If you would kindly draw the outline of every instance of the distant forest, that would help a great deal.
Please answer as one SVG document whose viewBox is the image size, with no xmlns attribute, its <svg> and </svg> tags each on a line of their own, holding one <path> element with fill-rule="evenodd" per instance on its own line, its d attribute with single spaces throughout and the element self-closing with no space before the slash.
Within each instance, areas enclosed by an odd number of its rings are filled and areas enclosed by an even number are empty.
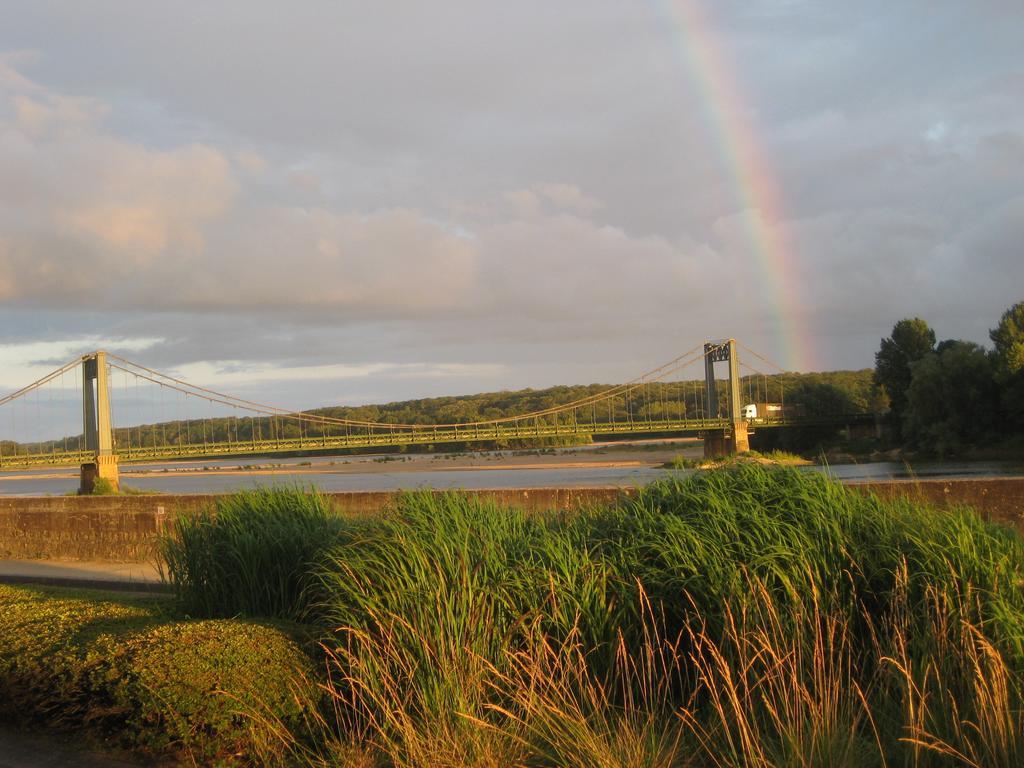
<svg viewBox="0 0 1024 768">
<path fill-rule="evenodd" d="M 593 384 L 408 400 L 374 405 L 329 407 L 302 412 L 306 415 L 359 421 L 424 425 L 484 421 L 547 409 L 604 392 L 616 385 Z M 749 376 L 741 378 L 741 402 L 800 404 L 805 415 L 878 412 L 886 408 L 886 400 L 875 385 L 871 368 L 862 370 Z M 119 447 L 259 440 L 273 438 L 311 438 L 345 433 L 343 427 L 298 422 L 285 418 L 239 416 L 163 422 L 115 429 L 115 442 Z M 609 403 L 579 409 L 579 422 L 632 420 L 641 421 L 678 417 L 695 418 L 706 414 L 705 381 L 692 381 L 648 384 L 634 388 L 627 397 L 619 396 Z M 491 445 L 475 443 L 475 448 L 534 447 L 568 444 L 565 439 L 543 439 Z M 76 446 L 82 436 L 76 435 L 32 447 L 41 452 Z M 727 382 L 719 381 L 720 412 L 725 412 L 728 393 Z M 16 452 L 15 444 L 4 441 L 3 452 Z M 448 448 L 469 447 L 447 443 Z"/>
</svg>

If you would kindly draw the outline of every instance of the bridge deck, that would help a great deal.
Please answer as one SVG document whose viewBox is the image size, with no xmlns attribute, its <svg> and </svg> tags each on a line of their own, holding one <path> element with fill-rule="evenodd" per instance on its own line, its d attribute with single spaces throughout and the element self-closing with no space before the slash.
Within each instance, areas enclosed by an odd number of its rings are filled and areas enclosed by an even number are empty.
<svg viewBox="0 0 1024 768">
<path fill-rule="evenodd" d="M 697 435 L 716 430 L 729 430 L 733 426 L 727 418 L 619 422 L 613 423 L 514 423 L 453 428 L 429 427 L 381 429 L 337 435 L 310 436 L 278 439 L 260 439 L 147 446 L 114 446 L 120 461 L 149 461 L 272 454 L 339 449 L 377 448 L 418 445 L 578 436 L 636 435 L 662 433 Z M 77 465 L 95 460 L 93 452 L 73 450 L 50 452 L 0 455 L 0 469 L 20 469 L 37 467 Z M 844 414 L 827 417 L 791 417 L 750 419 L 745 421 L 750 429 L 808 426 L 839 426 L 873 420 L 874 414 Z"/>
</svg>

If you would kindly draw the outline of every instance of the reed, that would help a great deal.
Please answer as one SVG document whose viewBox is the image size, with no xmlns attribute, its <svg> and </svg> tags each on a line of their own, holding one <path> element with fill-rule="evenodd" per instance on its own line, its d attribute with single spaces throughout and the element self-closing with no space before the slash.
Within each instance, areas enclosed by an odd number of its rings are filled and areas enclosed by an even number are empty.
<svg viewBox="0 0 1024 768">
<path fill-rule="evenodd" d="M 670 477 L 612 505 L 565 514 L 529 514 L 466 494 L 411 493 L 400 496 L 392 509 L 358 524 L 341 521 L 311 501 L 238 497 L 221 509 L 181 525 L 169 553 L 202 609 L 302 613 L 321 633 L 329 707 L 320 715 L 317 738 L 295 741 L 295 759 L 316 765 L 449 766 L 707 766 L 715 768 L 787 766 L 1008 766 L 1024 764 L 1024 545 L 1014 532 L 983 522 L 969 509 L 944 510 L 863 496 L 821 476 L 742 462 L 686 478 Z M 238 571 L 219 570 L 227 549 Z M 241 584 L 244 597 L 234 604 L 226 593 Z"/>
<path fill-rule="evenodd" d="M 460 494 L 408 494 L 396 509 L 331 551 L 319 576 L 325 598 L 318 610 L 333 634 L 327 641 L 336 695 L 352 728 L 365 729 L 376 749 L 393 765 L 808 765 L 935 765 L 1016 751 L 1005 734 L 1021 726 L 1019 680 L 1024 549 L 1016 535 L 982 522 L 968 510 L 943 511 L 860 496 L 827 479 L 784 469 L 745 465 L 651 485 L 631 499 L 568 517 L 528 515 Z"/>
<path fill-rule="evenodd" d="M 157 548 L 162 571 L 173 587 L 185 612 L 190 616 L 225 617 L 241 615 L 300 619 L 305 615 L 309 599 L 310 575 L 318 555 L 338 541 L 348 524 L 320 493 L 294 488 L 262 488 L 219 498 L 213 506 L 176 518 L 169 532 L 158 539 Z"/>
</svg>

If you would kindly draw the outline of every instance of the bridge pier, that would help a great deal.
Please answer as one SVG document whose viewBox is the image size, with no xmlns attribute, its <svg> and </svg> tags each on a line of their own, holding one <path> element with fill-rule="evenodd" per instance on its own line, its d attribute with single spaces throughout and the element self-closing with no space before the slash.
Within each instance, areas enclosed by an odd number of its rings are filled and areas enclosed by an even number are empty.
<svg viewBox="0 0 1024 768">
<path fill-rule="evenodd" d="M 83 404 L 83 427 L 86 451 L 94 452 L 94 461 L 81 464 L 79 494 L 89 494 L 93 492 L 97 479 L 106 479 L 115 491 L 119 489 L 119 476 L 117 458 L 113 451 L 113 435 L 111 419 L 106 352 L 100 351 L 82 358 Z"/>
<path fill-rule="evenodd" d="M 83 463 L 80 467 L 80 487 L 78 493 L 84 495 L 93 493 L 97 479 L 103 479 L 108 480 L 114 490 L 119 490 L 119 473 L 117 455 L 97 456 L 95 462 Z"/>
<path fill-rule="evenodd" d="M 747 425 L 744 421 L 734 422 L 732 429 L 712 430 L 706 433 L 703 439 L 704 451 L 704 458 L 708 460 L 722 458 L 739 453 L 749 452 L 750 446 Z"/>
</svg>

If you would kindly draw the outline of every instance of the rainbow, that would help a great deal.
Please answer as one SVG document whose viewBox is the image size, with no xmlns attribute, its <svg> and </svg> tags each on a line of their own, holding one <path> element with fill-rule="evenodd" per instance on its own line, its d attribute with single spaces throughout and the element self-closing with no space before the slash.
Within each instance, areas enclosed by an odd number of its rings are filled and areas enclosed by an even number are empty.
<svg viewBox="0 0 1024 768">
<path fill-rule="evenodd" d="M 784 220 L 781 190 L 759 144 L 754 125 L 745 118 L 747 102 L 724 51 L 716 43 L 715 31 L 704 5 L 708 0 L 650 0 L 655 12 L 665 19 L 673 34 L 674 47 L 690 80 L 700 95 L 709 132 L 717 140 L 719 155 L 734 186 L 738 203 L 743 211 L 748 237 L 753 249 L 761 283 L 767 290 L 773 320 L 777 326 L 782 365 L 791 370 L 810 370 L 816 364 L 817 356 L 804 311 L 800 277 L 802 273 L 782 224 Z"/>
</svg>

